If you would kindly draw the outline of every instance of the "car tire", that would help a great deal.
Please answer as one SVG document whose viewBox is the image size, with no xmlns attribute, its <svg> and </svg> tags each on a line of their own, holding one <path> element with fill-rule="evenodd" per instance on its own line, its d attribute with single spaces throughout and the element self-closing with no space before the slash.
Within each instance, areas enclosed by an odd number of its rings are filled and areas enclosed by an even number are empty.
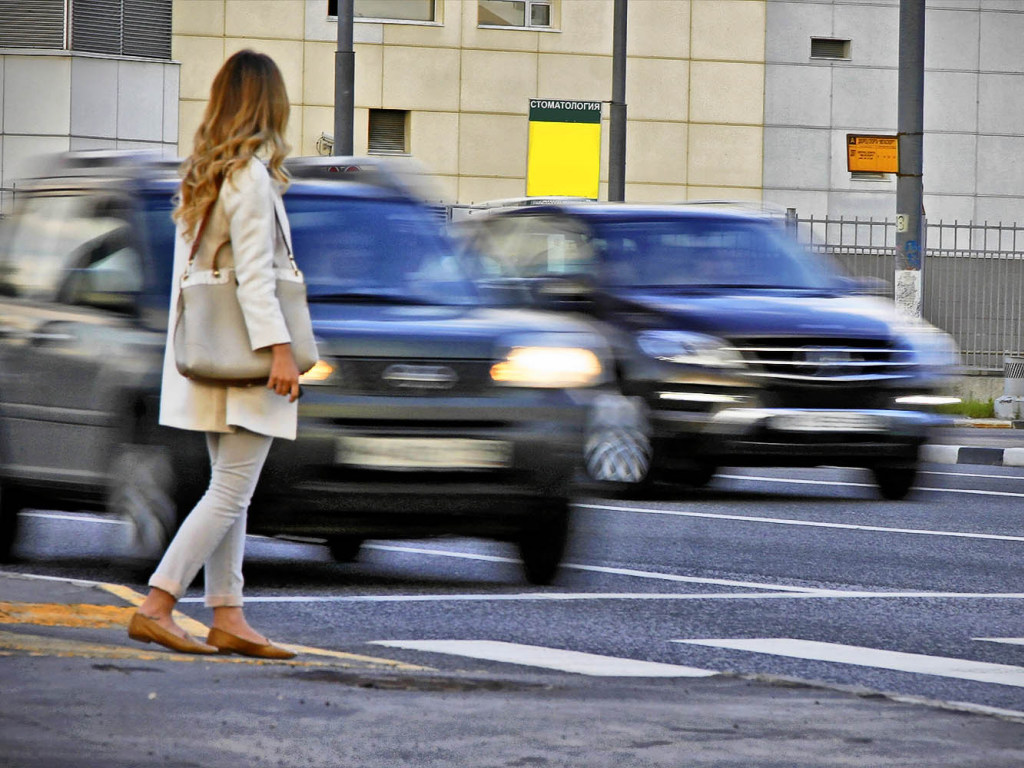
<svg viewBox="0 0 1024 768">
<path fill-rule="evenodd" d="M 605 394 L 596 399 L 589 416 L 584 447 L 584 461 L 587 474 L 590 479 L 599 483 L 625 484 L 629 485 L 645 483 L 651 471 L 653 456 L 650 425 L 642 399 L 614 394 Z"/>
<path fill-rule="evenodd" d="M 570 523 L 570 501 L 563 499 L 549 501 L 541 515 L 536 516 L 528 527 L 521 532 L 517 543 L 526 578 L 532 585 L 549 585 L 556 576 L 568 542 Z"/>
<path fill-rule="evenodd" d="M 147 561 L 156 562 L 162 555 L 178 527 L 180 498 L 173 458 L 169 449 L 159 446 L 131 443 L 120 445 L 111 466 L 106 509 L 128 523 L 128 549 L 132 556 Z"/>
<path fill-rule="evenodd" d="M 19 524 L 19 514 L 24 505 L 19 491 L 10 487 L 6 484 L 0 484 L 0 562 L 6 563 L 11 562 Z"/>
<path fill-rule="evenodd" d="M 878 465 L 871 468 L 876 484 L 882 497 L 888 500 L 903 500 L 912 489 L 917 476 L 917 465 Z"/>
<path fill-rule="evenodd" d="M 344 563 L 353 562 L 357 560 L 364 541 L 362 537 L 347 535 L 327 537 L 327 545 L 331 555 L 335 561 Z"/>
</svg>

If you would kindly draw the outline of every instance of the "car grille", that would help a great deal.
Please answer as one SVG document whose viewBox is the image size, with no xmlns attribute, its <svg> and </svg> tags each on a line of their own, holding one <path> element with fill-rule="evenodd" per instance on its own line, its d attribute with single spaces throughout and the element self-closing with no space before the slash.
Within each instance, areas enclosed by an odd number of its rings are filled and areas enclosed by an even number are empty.
<svg viewBox="0 0 1024 768">
<path fill-rule="evenodd" d="M 761 338 L 734 340 L 732 350 L 741 354 L 750 367 L 752 376 L 768 381 L 818 383 L 822 384 L 878 381 L 905 378 L 912 375 L 911 351 L 875 340 L 822 338 L 790 338 Z"/>
<path fill-rule="evenodd" d="M 336 386 L 343 394 L 365 394 L 419 397 L 445 397 L 477 394 L 489 389 L 491 361 L 443 360 L 392 358 L 333 358 L 330 363 L 335 367 Z"/>
</svg>

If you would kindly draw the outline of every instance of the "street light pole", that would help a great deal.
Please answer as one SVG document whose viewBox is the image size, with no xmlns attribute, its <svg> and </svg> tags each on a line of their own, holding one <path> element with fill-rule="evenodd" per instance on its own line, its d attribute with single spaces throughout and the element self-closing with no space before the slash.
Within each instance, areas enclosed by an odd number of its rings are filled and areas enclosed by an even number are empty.
<svg viewBox="0 0 1024 768">
<path fill-rule="evenodd" d="M 613 55 L 612 95 L 610 107 L 609 161 L 608 201 L 625 201 L 626 128 L 626 105 L 625 100 L 627 44 L 627 0 L 614 0 Z"/>
<path fill-rule="evenodd" d="M 925 0 L 900 0 L 899 35 L 898 120 L 898 147 L 899 167 L 896 196 L 897 218 L 895 271 L 895 296 L 897 307 L 905 314 L 919 317 L 922 313 L 922 279 L 924 263 L 923 193 L 923 113 L 924 89 Z"/>
<path fill-rule="evenodd" d="M 333 156 L 349 156 L 353 154 L 354 79 L 354 71 L 355 67 L 353 41 L 353 8 L 354 0 L 337 0 L 337 48 L 335 60 L 335 100 Z"/>
</svg>

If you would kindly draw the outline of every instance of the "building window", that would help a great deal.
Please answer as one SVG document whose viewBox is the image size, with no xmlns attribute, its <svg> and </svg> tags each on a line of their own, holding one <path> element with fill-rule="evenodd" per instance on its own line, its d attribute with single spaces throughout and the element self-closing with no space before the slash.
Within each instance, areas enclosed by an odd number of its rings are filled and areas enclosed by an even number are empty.
<svg viewBox="0 0 1024 768">
<path fill-rule="evenodd" d="M 366 19 L 429 22 L 436 21 L 435 0 L 353 0 L 353 17 L 357 19 Z M 336 18 L 338 13 L 338 0 L 328 0 L 328 16 Z"/>
<path fill-rule="evenodd" d="M 811 37 L 811 59 L 847 60 L 851 60 L 851 41 L 847 39 L 821 38 L 817 38 Z"/>
<path fill-rule="evenodd" d="M 523 28 L 551 28 L 551 0 L 478 0 L 478 26 L 489 26 Z"/>
<path fill-rule="evenodd" d="M 375 154 L 400 155 L 409 153 L 407 130 L 409 112 L 404 110 L 380 109 L 369 109 L 368 143 L 368 153 Z"/>
</svg>

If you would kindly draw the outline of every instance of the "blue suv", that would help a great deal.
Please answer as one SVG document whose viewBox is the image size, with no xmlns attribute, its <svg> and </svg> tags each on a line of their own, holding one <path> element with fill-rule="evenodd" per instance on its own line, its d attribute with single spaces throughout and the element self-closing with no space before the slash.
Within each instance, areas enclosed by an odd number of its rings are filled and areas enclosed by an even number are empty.
<svg viewBox="0 0 1024 768">
<path fill-rule="evenodd" d="M 657 480 L 701 486 L 723 465 L 848 466 L 869 468 L 885 498 L 904 498 L 914 483 L 920 449 L 932 426 L 943 423 L 934 406 L 956 399 L 946 397 L 959 361 L 951 337 L 922 321 L 898 315 L 891 301 L 865 294 L 863 282 L 846 276 L 824 257 L 809 255 L 790 238 L 778 219 L 760 212 L 703 205 L 603 204 L 571 201 L 531 205 L 478 207 L 458 225 L 470 249 L 481 257 L 478 279 L 507 305 L 541 307 L 561 312 L 566 318 L 587 319 L 612 347 L 620 396 L 600 397 L 593 413 L 586 450 L 587 470 L 598 481 L 625 484 L 633 493 Z"/>
<path fill-rule="evenodd" d="M 321 538 L 339 560 L 353 560 L 367 538 L 410 538 L 455 534 L 491 537 L 516 544 L 528 579 L 539 584 L 553 579 L 566 542 L 574 475 L 580 463 L 587 405 L 608 381 L 608 345 L 586 323 L 546 312 L 488 307 L 480 298 L 437 211 L 412 195 L 404 177 L 371 160 L 326 158 L 292 161 L 293 183 L 285 196 L 298 264 L 304 270 L 321 360 L 303 380 L 298 441 L 275 441 L 250 510 L 250 533 Z M 172 197 L 177 187 L 176 164 L 117 153 L 81 153 L 57 157 L 48 171 L 20 185 L 17 210 L 2 228 L 0 259 L 0 555 L 10 554 L 20 508 L 100 509 L 129 519 L 139 552 L 158 553 L 205 485 L 209 466 L 201 436 L 157 425 L 160 370 L 165 340 L 173 242 Z"/>
</svg>

